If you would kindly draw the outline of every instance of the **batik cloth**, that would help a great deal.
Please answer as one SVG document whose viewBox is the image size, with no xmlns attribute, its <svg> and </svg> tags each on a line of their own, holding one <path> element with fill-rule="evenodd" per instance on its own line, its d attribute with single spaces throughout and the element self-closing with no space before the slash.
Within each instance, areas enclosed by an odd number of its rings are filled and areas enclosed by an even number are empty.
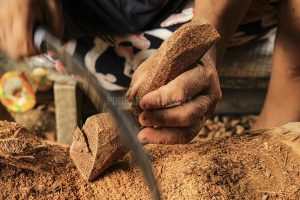
<svg viewBox="0 0 300 200">
<path fill-rule="evenodd" d="M 88 68 L 97 78 L 104 87 L 109 90 L 122 90 L 127 88 L 130 84 L 132 75 L 139 65 L 159 48 L 163 41 L 168 38 L 171 34 L 184 24 L 190 22 L 194 13 L 194 7 L 187 8 L 187 7 L 178 12 L 171 14 L 150 30 L 135 34 L 131 34 L 124 36 L 117 36 L 107 35 L 103 36 L 79 39 L 75 41 L 71 41 L 67 46 L 68 51 L 72 53 L 77 54 L 82 58 L 82 60 Z M 244 19 L 229 43 L 229 47 L 243 45 L 251 41 L 260 39 L 272 29 L 276 26 L 276 7 L 278 3 L 278 0 L 255 0 Z"/>
</svg>

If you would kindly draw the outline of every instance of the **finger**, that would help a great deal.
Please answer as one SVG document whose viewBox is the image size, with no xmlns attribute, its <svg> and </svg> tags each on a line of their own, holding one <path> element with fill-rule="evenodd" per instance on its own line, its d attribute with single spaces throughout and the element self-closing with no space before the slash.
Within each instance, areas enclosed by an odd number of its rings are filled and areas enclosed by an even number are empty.
<svg viewBox="0 0 300 200">
<path fill-rule="evenodd" d="M 140 65 L 134 73 L 132 77 L 131 83 L 130 85 L 130 89 L 127 94 L 129 101 L 133 101 L 143 81 L 145 81 L 147 74 L 147 69 L 148 63 L 152 63 L 148 60 L 152 58 L 150 57 Z"/>
<path fill-rule="evenodd" d="M 203 116 L 205 116 L 209 109 L 213 104 L 213 100 L 208 96 L 198 96 L 190 102 L 188 102 L 185 104 L 169 108 L 156 110 L 147 111 L 143 111 L 139 117 L 139 121 L 142 126 L 153 126 L 176 127 L 181 127 L 190 126 L 203 121 Z"/>
<path fill-rule="evenodd" d="M 137 94 L 138 90 L 140 87 L 143 81 L 146 77 L 146 73 L 142 74 L 140 74 L 140 78 L 135 80 L 136 81 L 132 81 L 131 83 L 130 90 L 129 89 L 127 96 L 128 94 L 128 99 L 131 103 L 134 100 Z"/>
<path fill-rule="evenodd" d="M 166 85 L 158 89 L 147 94 L 141 99 L 140 104 L 141 108 L 145 110 L 149 110 L 163 108 L 182 102 L 186 101 L 199 94 L 209 87 L 209 74 L 208 70 L 204 67 L 200 65 L 182 74 L 170 82 Z"/>
<path fill-rule="evenodd" d="M 23 52 L 22 56 L 30 56 L 37 55 L 39 52 L 34 44 L 33 39 L 33 34 L 36 18 L 35 16 L 30 16 L 24 24 L 25 28 L 27 28 L 23 30 L 27 30 L 27 32 L 25 36 L 27 39 L 26 43 L 27 43 L 23 50 Z"/>
<path fill-rule="evenodd" d="M 7 13 L 3 12 L 5 13 L 0 13 L 4 15 L 0 18 L 3 19 L 1 26 L 2 24 L 2 48 L 11 58 L 16 59 L 19 57 L 18 54 L 19 49 L 14 45 L 15 43 L 15 41 L 13 29 L 13 18 L 12 13 Z"/>
<path fill-rule="evenodd" d="M 201 124 L 190 127 L 178 128 L 145 128 L 139 132 L 138 136 L 138 140 L 143 144 L 185 144 L 190 142 L 199 132 L 202 126 L 202 124 Z"/>
<path fill-rule="evenodd" d="M 5 38 L 4 40 L 5 36 L 4 38 L 5 34 L 4 36 L 4 31 L 6 28 L 4 23 L 2 22 L 2 28 L 0 30 L 0 49 L 3 50 L 5 49 L 3 49 L 5 45 L 4 46 Z M 5 21 L 3 19 L 3 17 L 0 13 L 0 21 Z"/>
<path fill-rule="evenodd" d="M 0 49 L 6 51 L 6 44 L 7 40 L 5 39 L 6 37 L 5 30 L 7 30 L 7 20 L 3 20 L 5 19 L 5 14 L 4 16 L 2 10 L 0 10 L 1 11 L 0 14 L 0 21 L 2 22 L 1 26 L 2 28 L 0 30 Z"/>
<path fill-rule="evenodd" d="M 64 32 L 63 18 L 62 13 L 62 7 L 59 1 L 55 0 L 51 1 L 46 1 L 48 2 L 48 6 L 50 14 L 52 17 L 52 19 L 48 17 L 45 19 L 48 19 L 47 23 L 57 36 L 62 37 Z"/>
<path fill-rule="evenodd" d="M 37 52 L 33 44 L 32 35 L 34 19 L 34 16 L 30 15 L 29 13 L 30 11 L 28 7 L 23 7 L 25 8 L 21 8 L 17 9 L 22 13 L 19 15 L 24 17 L 18 17 L 12 24 L 12 28 L 13 40 L 15 40 L 11 42 L 10 48 L 12 48 L 12 53 L 13 57 L 18 58 L 19 58 L 32 55 L 36 53 Z"/>
<path fill-rule="evenodd" d="M 130 96 L 132 86 L 130 85 L 125 95 L 125 97 L 129 98 L 129 94 Z"/>
</svg>

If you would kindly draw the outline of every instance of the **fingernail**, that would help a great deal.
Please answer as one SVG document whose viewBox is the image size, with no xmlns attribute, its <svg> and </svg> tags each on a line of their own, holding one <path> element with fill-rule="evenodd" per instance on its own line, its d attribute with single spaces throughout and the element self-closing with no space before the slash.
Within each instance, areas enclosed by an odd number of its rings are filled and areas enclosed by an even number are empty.
<svg viewBox="0 0 300 200">
<path fill-rule="evenodd" d="M 140 117 L 140 120 L 139 120 L 141 124 L 141 125 L 146 126 L 147 124 L 147 119 L 148 119 L 146 115 L 142 114 Z"/>
<path fill-rule="evenodd" d="M 143 145 L 149 144 L 149 142 L 148 138 L 143 138 L 142 140 L 142 144 L 145 144 Z"/>
<path fill-rule="evenodd" d="M 138 141 L 139 139 L 140 143 L 146 145 L 144 144 L 149 144 L 149 142 L 148 138 L 144 137 L 140 134 L 138 136 Z"/>
<path fill-rule="evenodd" d="M 145 115 L 143 115 L 142 119 L 144 120 L 142 121 L 147 121 L 147 116 Z"/>
<path fill-rule="evenodd" d="M 147 104 L 143 106 L 145 110 L 150 110 L 151 108 L 151 106 Z"/>
</svg>

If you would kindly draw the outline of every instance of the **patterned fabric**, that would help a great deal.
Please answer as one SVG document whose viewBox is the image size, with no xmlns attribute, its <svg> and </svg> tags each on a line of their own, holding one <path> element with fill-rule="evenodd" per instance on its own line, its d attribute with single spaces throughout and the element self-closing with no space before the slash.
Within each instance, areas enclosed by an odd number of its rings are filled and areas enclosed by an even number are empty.
<svg viewBox="0 0 300 200">
<path fill-rule="evenodd" d="M 91 72 L 95 74 L 101 84 L 108 90 L 124 90 L 129 86 L 132 75 L 139 65 L 153 53 L 156 49 L 160 47 L 161 43 L 175 31 L 185 23 L 189 22 L 192 18 L 194 13 L 194 8 L 187 8 L 181 11 L 183 12 L 173 14 L 165 19 L 161 24 L 151 30 L 138 34 L 134 34 L 122 37 L 105 36 L 94 38 L 85 38 L 70 42 L 67 46 L 68 51 L 75 54 L 78 54 Z M 276 12 L 276 5 L 279 1 L 263 0 L 255 0 L 253 4 L 245 18 L 232 39 L 229 46 L 235 46 L 242 45 L 253 40 L 258 39 L 276 26 L 276 22 L 275 18 Z"/>
<path fill-rule="evenodd" d="M 115 34 L 126 34 L 140 32 L 151 29 L 155 24 L 160 22 L 173 13 L 180 12 L 188 2 L 188 0 L 175 0 L 177 1 L 169 0 L 85 0 L 59 0 L 62 4 L 63 10 L 65 37 L 70 38 L 88 37 L 106 33 Z"/>
</svg>

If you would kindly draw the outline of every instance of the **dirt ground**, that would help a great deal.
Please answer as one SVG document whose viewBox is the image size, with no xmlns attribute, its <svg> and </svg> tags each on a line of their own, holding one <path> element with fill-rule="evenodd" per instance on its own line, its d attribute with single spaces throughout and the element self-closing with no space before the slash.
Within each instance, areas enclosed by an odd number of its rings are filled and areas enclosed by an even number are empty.
<svg viewBox="0 0 300 200">
<path fill-rule="evenodd" d="M 299 133 L 295 133 L 282 128 L 272 130 L 245 134 L 205 141 L 198 140 L 187 145 L 175 145 L 171 146 L 159 145 L 147 145 L 146 149 L 151 158 L 162 195 L 163 199 L 300 199 L 300 193 L 300 153 L 299 146 L 295 149 L 295 144 L 299 145 Z M 150 199 L 149 193 L 139 170 L 133 163 L 130 154 L 117 163 L 94 182 L 88 183 L 81 178 L 68 155 L 69 148 L 56 145 L 49 145 L 42 150 L 31 155 L 31 151 L 27 151 L 25 158 L 26 163 L 40 169 L 34 159 L 42 159 L 44 164 L 51 166 L 51 170 L 47 172 L 38 171 L 39 173 L 3 164 L 0 165 L 0 194 L 2 199 Z M 18 125 L 0 122 L 0 142 L 4 142 L 8 139 L 12 140 L 25 141 L 29 140 L 31 145 L 43 146 L 43 141 L 37 140 L 34 136 L 27 136 L 28 132 L 22 129 L 16 136 L 15 132 L 20 129 Z M 11 153 L 8 157 L 1 145 L 0 152 L 0 159 L 16 156 L 18 152 Z M 49 160 L 52 155 L 59 155 L 57 159 Z"/>
</svg>

